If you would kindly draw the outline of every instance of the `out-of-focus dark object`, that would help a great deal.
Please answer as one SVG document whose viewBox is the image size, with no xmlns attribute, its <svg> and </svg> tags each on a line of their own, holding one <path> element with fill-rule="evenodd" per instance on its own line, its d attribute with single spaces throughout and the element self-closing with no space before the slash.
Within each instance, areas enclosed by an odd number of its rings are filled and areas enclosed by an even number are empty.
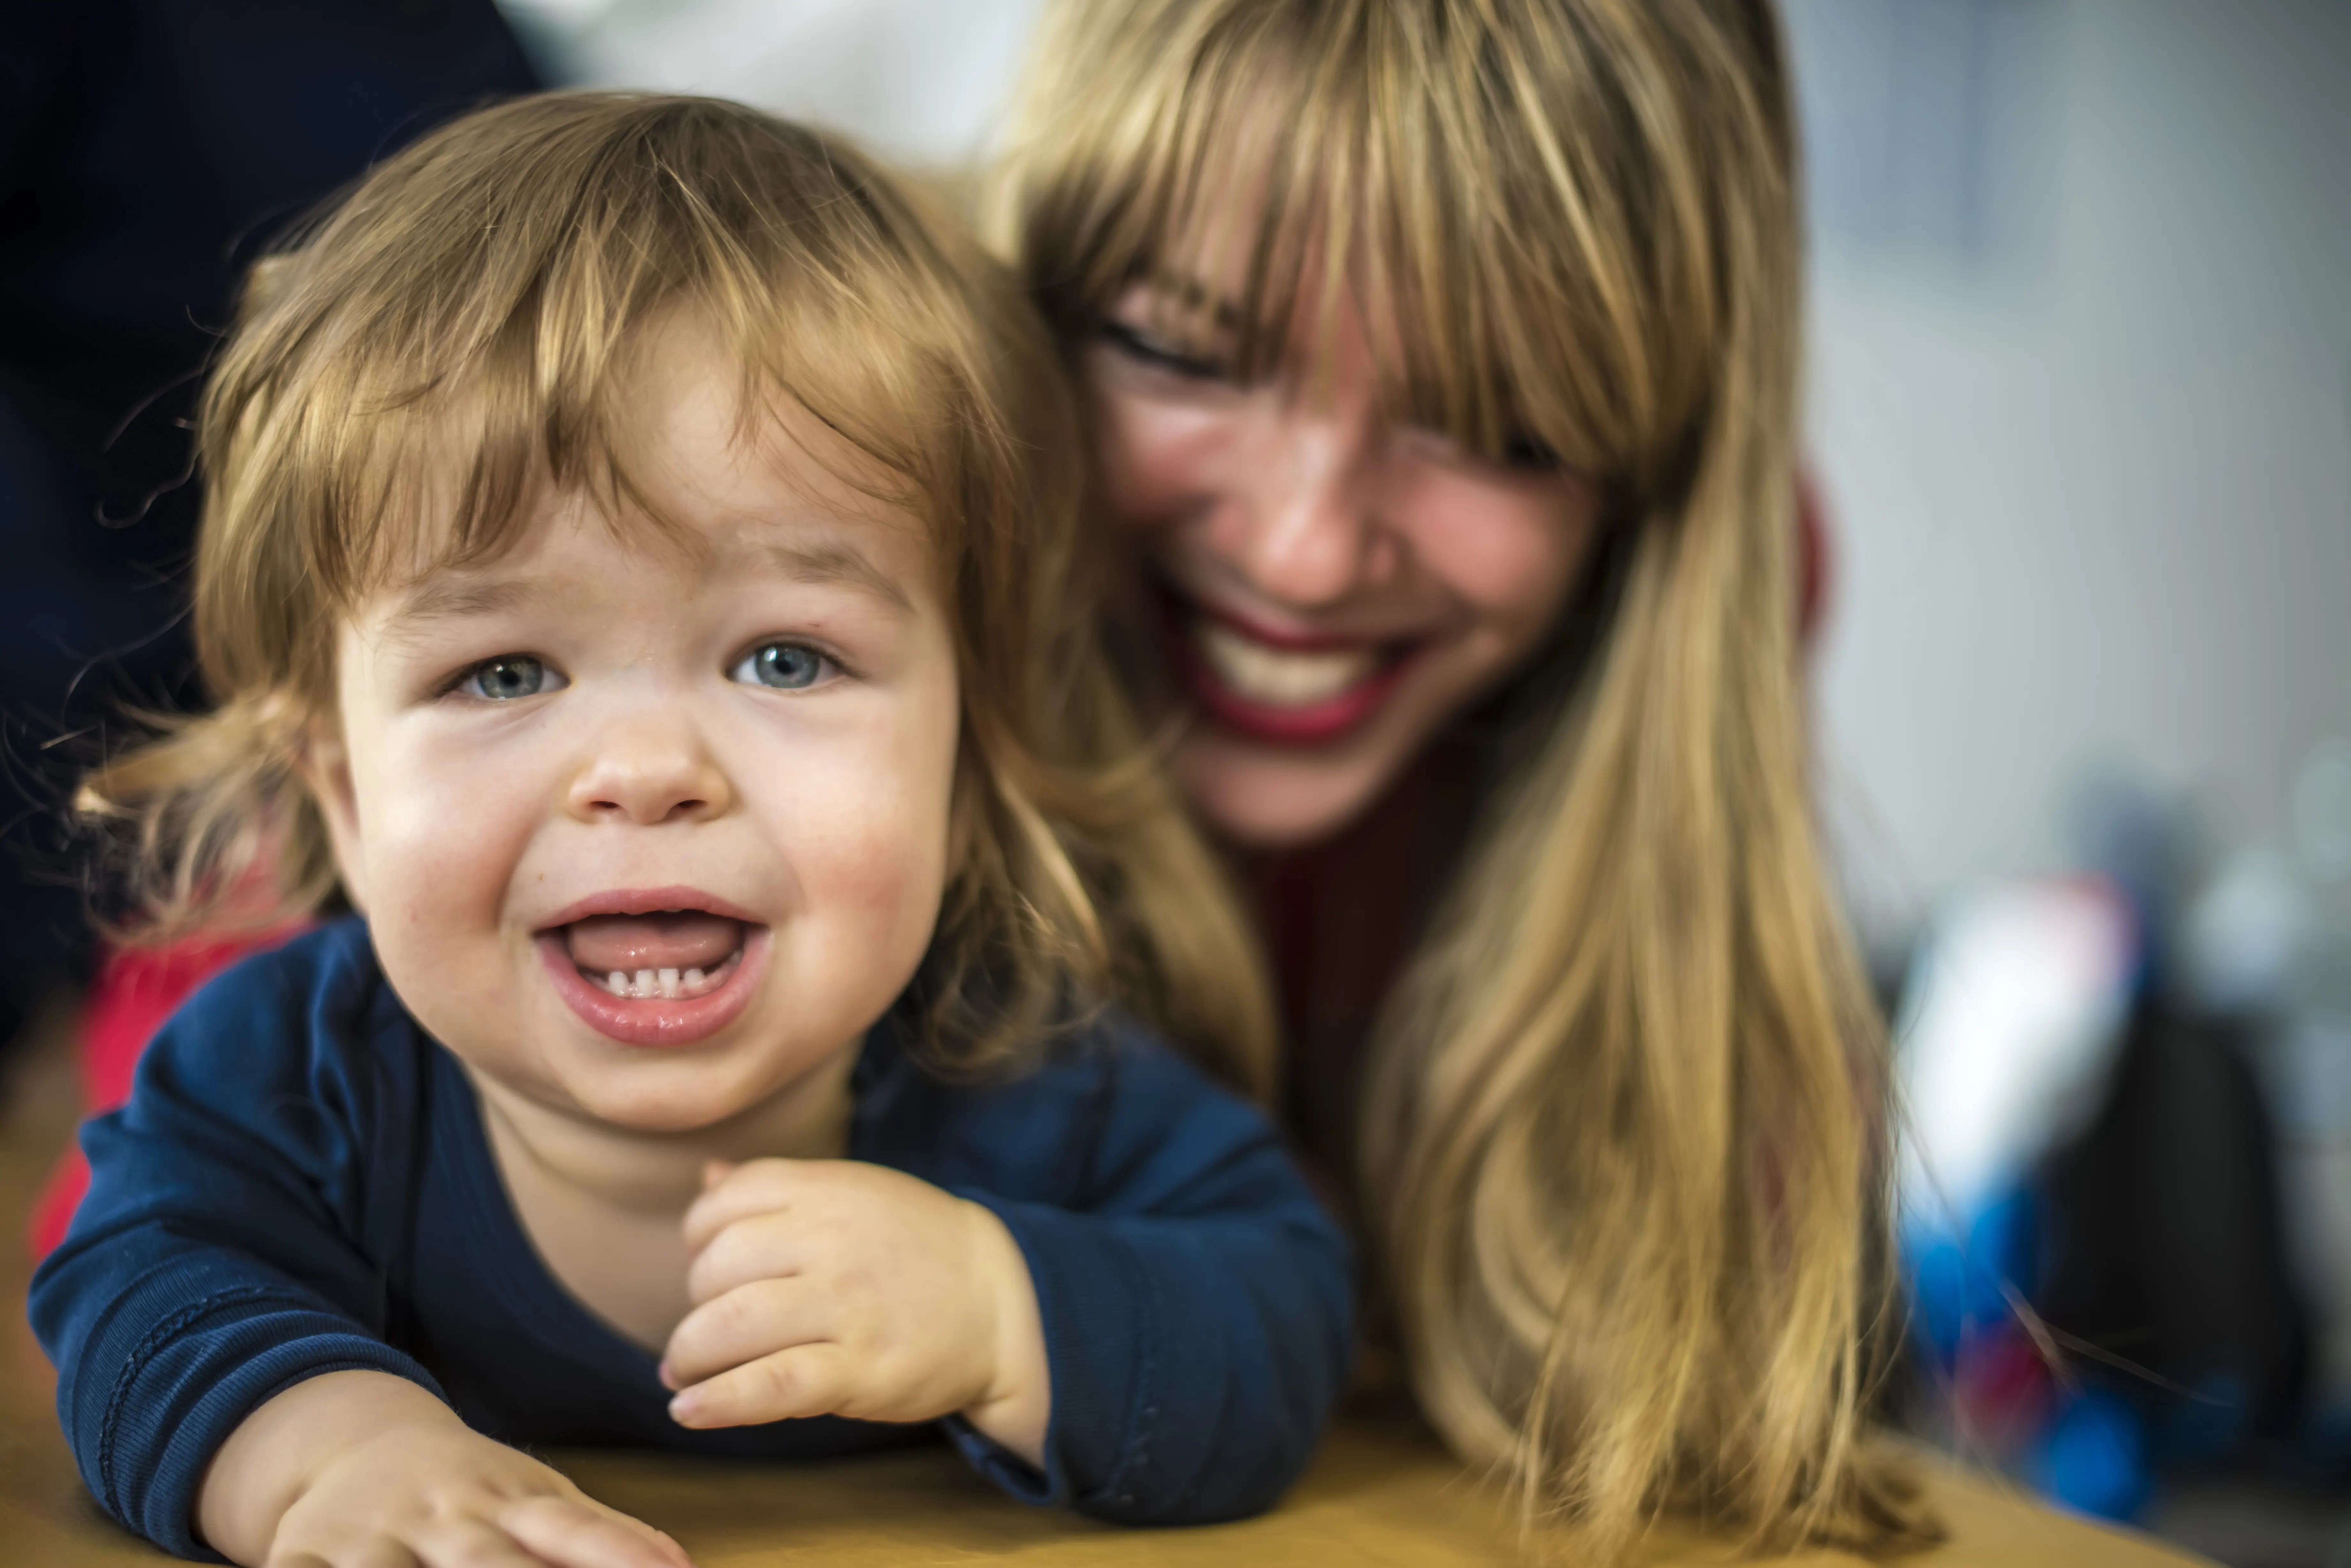
<svg viewBox="0 0 2351 1568">
<path fill-rule="evenodd" d="M 2262 1030 L 2258 1019 L 2220 1009 L 2206 938 L 2196 921 L 2199 831 L 2186 804 L 2111 778 L 2086 788 L 2076 802 L 2074 828 L 2085 858 L 2130 897 L 2147 937 L 2145 977 L 2115 1071 L 2095 1119 L 2045 1159 L 2036 1179 L 2043 1226 L 2033 1301 L 2051 1328 L 2068 1337 L 2072 1375 L 2129 1410 L 2151 1466 L 2174 1475 L 2250 1459 L 2256 1443 L 2286 1436 L 2302 1411 L 2308 1383 L 2308 1322 L 2292 1273 L 2278 1179 L 2279 1137 L 2252 1054 Z"/>
<path fill-rule="evenodd" d="M 9 1037 L 37 992 L 77 972 L 84 956 L 83 909 L 61 850 L 58 812 L 72 770 L 94 756 L 123 703 L 178 706 L 196 699 L 183 614 L 183 571 L 196 515 L 186 419 L 206 355 L 230 314 L 235 277 L 275 234 L 373 162 L 456 110 L 536 86 L 529 64 L 490 0 L 12 0 L 0 9 L 0 752 L 5 758 L 0 843 L 0 1040 Z"/>
<path fill-rule="evenodd" d="M 2211 865 L 2187 801 L 2112 778 L 2082 791 L 2074 815 L 2082 876 L 2001 885 L 1958 899 L 1938 915 L 1914 960 L 1904 1011 L 1904 1079 L 1910 1112 L 1904 1239 L 1915 1285 L 1915 1341 L 1933 1387 L 1914 1411 L 1920 1427 L 1994 1460 L 2058 1500 L 2108 1517 L 2172 1519 L 2171 1499 L 2219 1477 L 2324 1503 L 2351 1479 L 2351 1380 L 2335 1369 L 2349 1291 L 2340 1187 L 2351 1110 L 2351 882 L 2322 855 L 2249 848 Z M 2341 840 L 2351 846 L 2351 747 L 2346 747 Z"/>
<path fill-rule="evenodd" d="M 2248 1441 L 2280 1435 L 2297 1415 L 2306 1376 L 2307 1326 L 2291 1280 L 2276 1174 L 2276 1134 L 2240 1030 L 2151 1005 L 2134 1021 L 2108 1100 L 2091 1126 L 2052 1156 L 2043 1177 L 2049 1220 L 2048 1267 L 2037 1303 L 2051 1326 L 2128 1364 L 2129 1371 L 2076 1355 L 2075 1368 L 2139 1407 L 2160 1461 L 2190 1467 L 2236 1458 Z"/>
</svg>

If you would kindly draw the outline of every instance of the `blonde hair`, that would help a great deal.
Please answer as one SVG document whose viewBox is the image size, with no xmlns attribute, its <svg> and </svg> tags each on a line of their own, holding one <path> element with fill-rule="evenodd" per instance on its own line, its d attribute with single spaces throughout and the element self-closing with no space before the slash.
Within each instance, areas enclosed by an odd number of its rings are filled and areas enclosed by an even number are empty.
<svg viewBox="0 0 2351 1568">
<path fill-rule="evenodd" d="M 699 313 L 737 358 L 744 422 L 789 403 L 840 438 L 862 483 L 918 510 L 929 527 L 953 627 L 962 695 L 956 864 L 925 975 L 936 1062 L 976 1072 L 1016 1061 L 1076 1003 L 1124 1001 L 1238 1083 L 1262 1092 L 1270 1075 L 1273 1026 L 1253 947 L 1216 865 L 1153 770 L 1096 646 L 1073 415 L 1050 340 L 1002 272 L 846 145 L 806 129 L 713 99 L 571 92 L 522 99 L 462 118 L 391 159 L 255 276 L 203 398 L 199 439 L 205 489 L 194 579 L 194 639 L 217 711 L 183 721 L 92 775 L 79 802 L 125 845 L 138 936 L 281 921 L 318 909 L 337 885 L 321 818 L 297 771 L 306 736 L 333 711 L 335 626 L 360 598 L 417 567 L 487 558 L 515 541 L 539 486 L 587 489 L 615 517 L 647 511 L 622 458 L 615 397 L 643 334 L 679 308 Z M 427 538 L 426 491 L 455 472 L 455 521 Z"/>
<path fill-rule="evenodd" d="M 1607 531 L 1579 601 L 1515 686 L 1500 787 L 1372 1042 L 1357 1192 L 1423 1410 L 1460 1454 L 1513 1470 L 1531 1510 L 1615 1557 L 1661 1509 L 1740 1524 L 1762 1542 L 1828 1542 L 1885 1552 L 1936 1535 L 1904 1472 L 1864 1439 L 1883 1349 L 1886 1075 L 1881 1026 L 1823 873 L 1806 796 L 1792 508 L 1801 288 L 1793 140 L 1777 26 L 1761 0 L 1062 0 L 1050 14 L 992 197 L 991 224 L 1068 348 L 1091 340 L 1121 289 L 1155 277 L 1182 296 L 1186 262 L 1254 222 L 1235 314 L 1243 377 L 1281 356 L 1301 300 L 1366 299 L 1392 409 L 1498 459 L 1531 440 L 1604 486 Z"/>
</svg>

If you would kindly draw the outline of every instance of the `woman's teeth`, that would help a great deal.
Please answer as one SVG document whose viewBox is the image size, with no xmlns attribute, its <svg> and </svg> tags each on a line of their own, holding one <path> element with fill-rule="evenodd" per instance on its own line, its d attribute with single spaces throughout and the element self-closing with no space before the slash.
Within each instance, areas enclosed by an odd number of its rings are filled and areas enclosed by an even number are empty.
<svg viewBox="0 0 2351 1568">
<path fill-rule="evenodd" d="M 590 979 L 615 997 L 646 999 L 680 999 L 703 996 L 723 985 L 736 961 L 731 956 L 725 964 L 707 973 L 700 967 L 640 969 L 632 974 L 618 969 L 602 976 L 590 976 Z"/>
<path fill-rule="evenodd" d="M 1275 648 L 1205 616 L 1194 623 L 1197 645 L 1220 681 L 1236 695 L 1250 702 L 1275 707 L 1308 707 L 1330 701 L 1369 678 L 1380 666 L 1380 657 L 1374 649 L 1300 651 Z"/>
</svg>

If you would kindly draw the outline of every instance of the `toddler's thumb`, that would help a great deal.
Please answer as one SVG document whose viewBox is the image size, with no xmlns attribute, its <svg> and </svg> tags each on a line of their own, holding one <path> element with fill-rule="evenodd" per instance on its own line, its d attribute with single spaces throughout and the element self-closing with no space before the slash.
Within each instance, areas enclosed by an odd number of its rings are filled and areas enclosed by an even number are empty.
<svg viewBox="0 0 2351 1568">
<path fill-rule="evenodd" d="M 738 1168 L 736 1163 L 719 1159 L 705 1160 L 701 1174 L 703 1190 L 706 1192 L 724 1181 Z"/>
</svg>

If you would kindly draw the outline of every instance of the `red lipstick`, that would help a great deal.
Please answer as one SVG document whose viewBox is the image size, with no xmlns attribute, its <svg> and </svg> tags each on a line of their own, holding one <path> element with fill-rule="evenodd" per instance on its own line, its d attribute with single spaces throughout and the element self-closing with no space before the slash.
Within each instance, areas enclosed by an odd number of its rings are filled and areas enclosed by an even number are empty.
<svg viewBox="0 0 2351 1568">
<path fill-rule="evenodd" d="M 1199 708 L 1218 725 L 1241 736 L 1270 744 L 1301 747 L 1330 744 L 1358 729 L 1380 710 L 1404 677 L 1418 650 L 1418 643 L 1289 632 L 1265 628 L 1228 612 L 1178 598 L 1171 589 L 1163 597 L 1163 624 L 1174 664 Z M 1209 619 L 1267 648 L 1297 653 L 1373 652 L 1380 661 L 1364 678 L 1323 700 L 1301 704 L 1270 704 L 1233 689 L 1200 646 L 1194 622 Z"/>
</svg>

